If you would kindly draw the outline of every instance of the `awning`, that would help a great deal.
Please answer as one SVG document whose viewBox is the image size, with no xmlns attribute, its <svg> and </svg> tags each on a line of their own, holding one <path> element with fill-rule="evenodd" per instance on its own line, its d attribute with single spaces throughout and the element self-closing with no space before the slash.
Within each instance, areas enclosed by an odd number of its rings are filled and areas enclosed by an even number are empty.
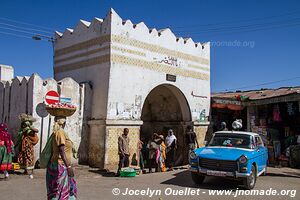
<svg viewBox="0 0 300 200">
<path fill-rule="evenodd" d="M 239 111 L 244 109 L 244 106 L 232 104 L 227 104 L 213 103 L 212 106 L 212 108 L 225 109 L 226 109 L 226 108 L 230 110 Z"/>
</svg>

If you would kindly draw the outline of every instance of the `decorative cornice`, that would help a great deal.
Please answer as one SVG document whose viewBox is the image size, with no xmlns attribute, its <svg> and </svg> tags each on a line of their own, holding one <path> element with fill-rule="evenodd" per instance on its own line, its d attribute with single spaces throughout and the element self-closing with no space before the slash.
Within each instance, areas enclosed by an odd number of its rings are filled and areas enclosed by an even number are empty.
<svg viewBox="0 0 300 200">
<path fill-rule="evenodd" d="M 82 42 L 75 44 L 65 48 L 60 49 L 55 51 L 55 57 L 61 56 L 72 52 L 80 50 L 85 49 L 92 46 L 102 44 L 110 41 L 110 35 L 105 35 L 98 37 Z"/>
<path fill-rule="evenodd" d="M 55 73 L 59 73 L 74 70 L 91 66 L 106 63 L 112 62 L 113 63 L 121 63 L 119 64 L 134 66 L 155 71 L 181 76 L 194 78 L 209 81 L 210 77 L 209 74 L 205 74 L 200 72 L 193 71 L 183 68 L 169 66 L 155 62 L 146 61 L 146 60 L 137 59 L 121 55 L 115 54 L 108 54 L 106 55 L 101 56 L 94 58 L 92 58 L 87 60 L 74 63 L 63 65 L 59 67 L 55 67 L 54 70 Z"/>
<path fill-rule="evenodd" d="M 196 56 L 194 56 L 190 54 L 183 53 L 179 51 L 171 50 L 167 48 L 162 47 L 158 45 L 155 45 L 144 42 L 134 39 L 127 38 L 122 36 L 112 35 L 104 35 L 106 36 L 101 36 L 87 41 L 72 45 L 68 47 L 61 49 L 55 51 L 55 56 L 58 61 L 57 57 L 70 53 L 97 45 L 101 45 L 105 43 L 106 42 L 113 42 L 127 45 L 154 52 L 183 59 L 205 65 L 209 65 L 210 63 L 208 59 L 206 59 Z M 141 52 L 135 51 L 135 53 L 140 54 L 144 54 Z"/>
</svg>

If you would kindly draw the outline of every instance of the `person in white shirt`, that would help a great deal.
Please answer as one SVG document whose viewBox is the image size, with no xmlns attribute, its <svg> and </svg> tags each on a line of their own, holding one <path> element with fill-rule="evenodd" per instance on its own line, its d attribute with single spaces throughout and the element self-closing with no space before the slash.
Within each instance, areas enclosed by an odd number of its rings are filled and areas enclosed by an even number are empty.
<svg viewBox="0 0 300 200">
<path fill-rule="evenodd" d="M 166 160 L 167 166 L 171 172 L 172 169 L 173 170 L 175 159 L 175 150 L 177 147 L 177 139 L 172 129 L 171 128 L 168 132 L 168 136 L 166 137 L 165 141 L 167 148 L 167 153 Z"/>
</svg>

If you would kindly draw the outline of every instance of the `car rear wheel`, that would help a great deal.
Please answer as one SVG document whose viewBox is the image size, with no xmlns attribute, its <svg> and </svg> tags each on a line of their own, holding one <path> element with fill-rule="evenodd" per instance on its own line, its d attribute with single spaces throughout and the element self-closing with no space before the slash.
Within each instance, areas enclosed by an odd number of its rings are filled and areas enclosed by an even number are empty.
<svg viewBox="0 0 300 200">
<path fill-rule="evenodd" d="M 251 171 L 249 176 L 243 180 L 245 189 L 251 190 L 252 189 L 255 187 L 257 175 L 256 174 L 256 168 L 253 164 L 251 170 Z"/>
<path fill-rule="evenodd" d="M 198 185 L 202 184 L 205 178 L 205 176 L 201 175 L 200 175 L 196 173 L 191 172 L 191 176 L 194 183 Z"/>
</svg>

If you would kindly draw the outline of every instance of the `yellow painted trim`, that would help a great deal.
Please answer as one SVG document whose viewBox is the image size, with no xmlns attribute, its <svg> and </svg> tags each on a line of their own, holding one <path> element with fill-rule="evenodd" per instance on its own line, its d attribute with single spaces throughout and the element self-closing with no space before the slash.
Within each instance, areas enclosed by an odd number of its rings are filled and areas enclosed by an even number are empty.
<svg viewBox="0 0 300 200">
<path fill-rule="evenodd" d="M 60 59 L 55 59 L 55 64 L 61 63 L 62 62 L 71 60 L 77 58 L 87 56 L 100 52 L 110 49 L 110 46 L 106 46 L 101 48 L 100 48 L 89 51 L 84 53 L 76 54 L 72 56 Z"/>
<path fill-rule="evenodd" d="M 144 60 L 139 59 L 131 58 L 124 56 L 115 54 L 111 56 L 111 62 L 114 62 L 126 65 L 130 65 L 139 67 L 152 70 L 169 74 L 178 75 L 188 77 L 205 80 L 209 80 L 210 77 L 209 74 L 205 74 L 198 72 L 193 71 L 177 67 L 174 67 L 158 63 L 159 62 L 152 62 Z"/>
<path fill-rule="evenodd" d="M 159 62 L 152 62 L 144 60 L 132 58 L 129 57 L 116 54 L 112 54 L 111 57 L 108 53 L 107 55 L 89 59 L 84 61 L 68 64 L 59 67 L 55 67 L 54 69 L 55 73 L 65 72 L 68 71 L 82 68 L 94 65 L 101 64 L 109 62 L 113 62 L 118 63 L 125 65 L 129 65 L 139 67 L 169 74 L 177 75 L 181 76 L 194 78 L 204 80 L 209 80 L 210 78 L 209 74 L 206 74 L 185 69 L 177 67 L 174 67 L 158 63 Z"/>
<path fill-rule="evenodd" d="M 207 59 L 202 58 L 188 54 L 173 50 L 171 50 L 167 48 L 156 45 L 151 44 L 137 40 L 117 35 L 112 35 L 111 39 L 113 43 L 114 42 L 119 43 L 127 45 L 132 46 L 161 54 L 165 54 L 166 55 L 184 59 L 184 60 L 188 60 L 192 61 L 206 65 L 209 65 L 210 63 L 211 62 Z"/>
<path fill-rule="evenodd" d="M 74 63 L 64 65 L 59 67 L 55 67 L 54 70 L 55 73 L 59 73 L 69 71 L 78 69 L 88 67 L 94 65 L 106 63 L 110 62 L 110 55 L 108 54 L 94 58 L 89 59 L 87 60 Z"/>
</svg>

